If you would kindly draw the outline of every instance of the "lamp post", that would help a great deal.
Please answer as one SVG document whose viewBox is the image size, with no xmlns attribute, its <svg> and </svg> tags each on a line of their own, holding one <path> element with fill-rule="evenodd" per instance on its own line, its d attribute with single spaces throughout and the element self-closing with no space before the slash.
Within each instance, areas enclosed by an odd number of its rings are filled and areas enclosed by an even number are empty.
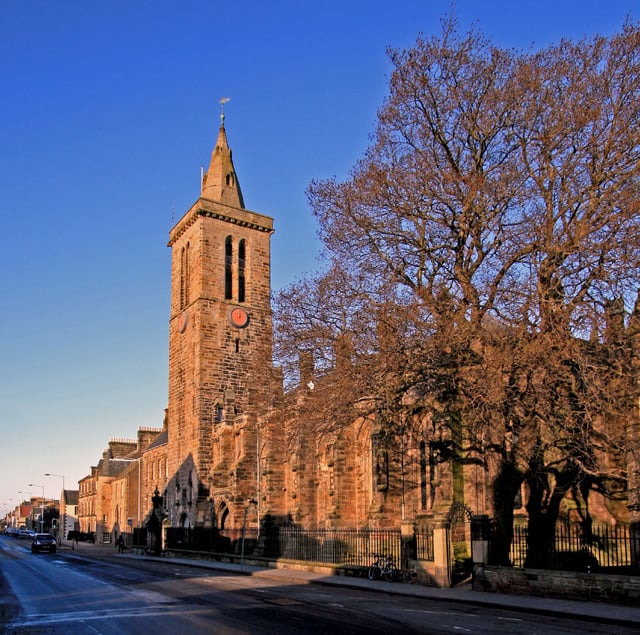
<svg viewBox="0 0 640 635">
<path fill-rule="evenodd" d="M 244 568 L 244 558 L 245 542 L 245 538 L 247 523 L 247 513 L 249 508 L 251 504 L 257 505 L 258 502 L 254 499 L 249 499 L 246 503 L 244 510 L 244 514 L 242 531 L 241 552 L 241 570 L 245 569 Z"/>
<path fill-rule="evenodd" d="M 28 484 L 28 486 L 33 487 L 39 487 L 42 489 L 41 508 L 41 532 L 44 532 L 44 487 L 43 485 L 35 484 Z"/>
<path fill-rule="evenodd" d="M 62 502 L 65 497 L 65 479 L 64 475 L 49 473 L 45 473 L 44 476 L 49 477 L 58 477 L 62 479 L 62 492 L 59 505 L 61 510 L 62 506 Z M 59 539 L 64 539 L 66 532 L 66 499 L 65 504 L 64 512 L 62 515 L 62 531 Z"/>
</svg>

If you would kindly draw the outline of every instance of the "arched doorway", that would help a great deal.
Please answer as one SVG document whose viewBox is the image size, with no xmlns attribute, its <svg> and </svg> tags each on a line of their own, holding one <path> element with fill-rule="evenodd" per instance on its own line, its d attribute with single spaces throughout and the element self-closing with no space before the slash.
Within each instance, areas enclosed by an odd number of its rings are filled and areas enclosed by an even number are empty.
<svg viewBox="0 0 640 635">
<path fill-rule="evenodd" d="M 454 586 L 469 579 L 472 573 L 473 567 L 471 549 L 471 519 L 473 515 L 471 508 L 462 503 L 454 503 L 451 507 L 447 516 L 449 527 L 449 539 L 450 565 L 451 569 L 450 574 L 451 586 Z"/>
<path fill-rule="evenodd" d="M 228 518 L 229 514 L 229 510 L 225 503 L 223 503 L 223 505 L 220 511 L 221 512 L 220 517 L 220 529 L 222 530 L 226 529 L 226 522 Z"/>
</svg>

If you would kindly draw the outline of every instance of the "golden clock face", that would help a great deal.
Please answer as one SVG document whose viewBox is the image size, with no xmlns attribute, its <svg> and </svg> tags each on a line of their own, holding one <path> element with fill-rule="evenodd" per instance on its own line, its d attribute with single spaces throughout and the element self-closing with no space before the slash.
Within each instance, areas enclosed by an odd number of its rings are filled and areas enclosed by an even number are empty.
<svg viewBox="0 0 640 635">
<path fill-rule="evenodd" d="M 188 317 L 186 312 L 182 312 L 179 317 L 178 320 L 178 329 L 180 333 L 182 333 L 186 330 L 188 322 Z"/>
<path fill-rule="evenodd" d="M 230 321 L 235 327 L 239 328 L 243 328 L 247 325 L 249 321 L 249 317 L 246 311 L 242 308 L 236 307 L 230 311 L 229 316 Z"/>
</svg>

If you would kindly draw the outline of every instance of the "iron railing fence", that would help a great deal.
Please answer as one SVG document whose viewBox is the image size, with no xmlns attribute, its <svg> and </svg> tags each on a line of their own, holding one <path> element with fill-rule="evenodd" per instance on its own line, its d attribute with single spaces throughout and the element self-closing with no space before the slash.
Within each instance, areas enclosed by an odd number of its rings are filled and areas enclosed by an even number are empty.
<svg viewBox="0 0 640 635">
<path fill-rule="evenodd" d="M 141 528 L 134 528 L 131 537 L 131 542 L 128 542 L 125 544 L 140 547 L 147 547 L 147 530 L 145 526 Z"/>
<path fill-rule="evenodd" d="M 165 536 L 165 548 L 194 551 L 229 553 L 238 553 L 243 547 L 243 553 L 286 558 L 308 561 L 368 567 L 375 554 L 389 555 L 399 566 L 401 555 L 401 538 L 399 529 L 342 529 L 330 528 L 304 529 L 296 527 L 280 527 L 260 538 L 255 531 L 247 529 L 242 547 L 242 531 L 231 532 L 195 527 L 193 528 L 167 528 Z"/>
<path fill-rule="evenodd" d="M 593 525 L 590 529 L 590 535 L 586 535 L 582 526 L 578 524 L 561 525 L 556 528 L 553 552 L 549 554 L 548 563 L 552 569 L 567 570 L 604 571 L 626 573 L 636 573 L 634 566 L 640 553 L 640 533 L 632 532 L 628 526 Z M 526 526 L 515 526 L 510 551 L 510 562 L 515 567 L 524 567 L 526 562 L 528 529 Z"/>
<path fill-rule="evenodd" d="M 233 543 L 228 537 L 221 535 L 219 531 L 214 529 L 202 527 L 191 527 L 187 528 L 167 528 L 165 536 L 165 549 L 176 549 L 194 551 L 233 553 Z"/>
<path fill-rule="evenodd" d="M 424 528 L 424 529 L 416 531 L 415 535 L 416 541 L 416 556 L 417 560 L 434 561 L 434 553 L 433 528 Z"/>
<path fill-rule="evenodd" d="M 347 529 L 331 528 L 303 529 L 295 527 L 280 527 L 279 532 L 279 549 L 281 557 L 298 560 L 366 567 L 370 565 L 374 554 L 389 555 L 400 567 L 401 547 L 401 537 L 399 529 Z"/>
<path fill-rule="evenodd" d="M 350 566 L 369 566 L 375 554 L 389 555 L 400 567 L 402 556 L 402 545 L 400 529 L 351 529 L 329 528 L 305 529 L 297 527 L 278 527 L 267 536 L 259 536 L 254 529 L 246 529 L 244 553 L 334 564 L 342 564 Z M 220 531 L 207 528 L 167 528 L 165 535 L 165 549 L 228 553 L 239 553 L 242 542 L 242 530 L 232 531 Z M 434 561 L 433 530 L 427 526 L 415 533 L 416 559 Z M 134 531 L 131 543 L 138 545 L 146 545 L 146 535 Z"/>
</svg>

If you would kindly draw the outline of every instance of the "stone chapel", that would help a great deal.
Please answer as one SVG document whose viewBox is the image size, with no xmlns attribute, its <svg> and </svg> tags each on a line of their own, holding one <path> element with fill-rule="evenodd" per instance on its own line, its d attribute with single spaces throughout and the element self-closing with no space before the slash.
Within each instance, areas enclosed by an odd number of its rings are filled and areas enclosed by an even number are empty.
<svg viewBox="0 0 640 635">
<path fill-rule="evenodd" d="M 268 518 L 277 523 L 295 524 L 304 528 L 333 527 L 344 528 L 418 526 L 445 518 L 448 522 L 490 512 L 490 476 L 480 461 L 457 462 L 438 453 L 434 438 L 445 448 L 447 431 L 432 418 L 426 394 L 405 395 L 408 400 L 425 404 L 406 438 L 399 438 L 395 455 L 379 445 L 379 431 L 371 414 L 359 417 L 342 430 L 319 434 L 305 430 L 305 421 L 289 418 L 283 405 L 288 400 L 304 402 L 306 392 L 315 379 L 312 359 L 301 354 L 300 387 L 292 394 L 284 395 L 282 373 L 272 365 L 272 320 L 270 300 L 270 240 L 274 230 L 273 218 L 246 208 L 227 137 L 223 114 L 208 169 L 203 175 L 199 197 L 170 231 L 171 267 L 168 403 L 161 429 L 140 428 L 136 439 L 113 439 L 97 466 L 79 484 L 80 531 L 92 531 L 108 542 L 115 533 L 145 526 L 153 499 L 162 500 L 164 528 L 217 528 L 221 534 L 236 538 L 243 527 L 257 528 Z M 603 503 L 603 520 L 615 520 Z"/>
</svg>

